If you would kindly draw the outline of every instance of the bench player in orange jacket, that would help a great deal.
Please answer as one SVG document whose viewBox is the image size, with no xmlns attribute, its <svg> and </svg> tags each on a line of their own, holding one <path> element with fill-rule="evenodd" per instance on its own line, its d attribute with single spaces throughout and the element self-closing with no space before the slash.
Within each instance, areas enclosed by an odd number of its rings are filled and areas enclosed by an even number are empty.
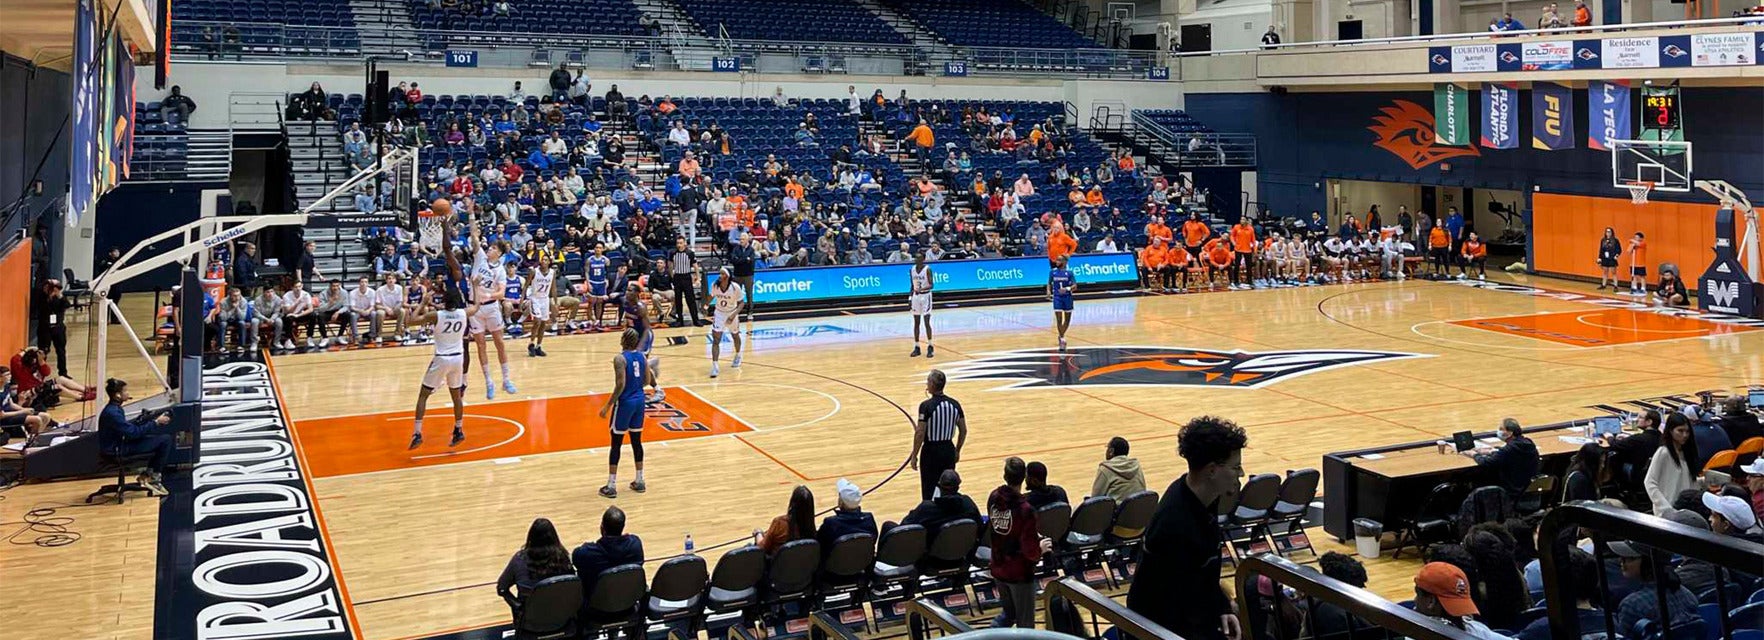
<svg viewBox="0 0 1764 640">
<path fill-rule="evenodd" d="M 1461 247 L 1461 255 L 1459 279 L 1464 279 L 1468 269 L 1474 267 L 1478 273 L 1476 277 L 1480 280 L 1486 280 L 1486 271 L 1487 249 L 1476 233 L 1470 232 L 1466 240 Z"/>
<path fill-rule="evenodd" d="M 1254 227 L 1247 218 L 1242 218 L 1238 223 L 1232 226 L 1228 232 L 1230 247 L 1234 255 L 1230 276 L 1232 289 L 1250 289 L 1254 278 L 1254 267 L 1257 244 L 1257 239 Z"/>
</svg>

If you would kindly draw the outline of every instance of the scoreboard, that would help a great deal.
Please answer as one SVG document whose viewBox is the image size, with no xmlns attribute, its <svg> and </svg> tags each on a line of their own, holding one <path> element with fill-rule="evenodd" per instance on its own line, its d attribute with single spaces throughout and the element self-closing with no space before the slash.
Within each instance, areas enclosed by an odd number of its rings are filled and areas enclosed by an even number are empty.
<svg viewBox="0 0 1764 640">
<path fill-rule="evenodd" d="M 1647 129 L 1677 130 L 1681 127 L 1679 93 L 1676 87 L 1659 89 L 1648 88 L 1644 92 L 1644 124 Z"/>
</svg>

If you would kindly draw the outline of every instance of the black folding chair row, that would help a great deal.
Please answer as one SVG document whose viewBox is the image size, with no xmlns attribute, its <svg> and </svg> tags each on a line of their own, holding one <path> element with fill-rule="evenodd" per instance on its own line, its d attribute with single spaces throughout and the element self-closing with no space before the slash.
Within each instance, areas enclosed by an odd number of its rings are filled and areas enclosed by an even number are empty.
<svg viewBox="0 0 1764 640">
<path fill-rule="evenodd" d="M 1288 472 L 1285 477 L 1270 473 L 1257 474 L 1250 477 L 1239 492 L 1237 501 L 1217 517 L 1224 531 L 1225 547 L 1221 552 L 1223 561 L 1233 565 L 1241 559 L 1257 553 L 1272 551 L 1287 558 L 1301 551 L 1315 552 L 1303 530 L 1303 521 L 1311 502 L 1315 499 L 1320 473 L 1315 469 L 1302 469 Z"/>
</svg>

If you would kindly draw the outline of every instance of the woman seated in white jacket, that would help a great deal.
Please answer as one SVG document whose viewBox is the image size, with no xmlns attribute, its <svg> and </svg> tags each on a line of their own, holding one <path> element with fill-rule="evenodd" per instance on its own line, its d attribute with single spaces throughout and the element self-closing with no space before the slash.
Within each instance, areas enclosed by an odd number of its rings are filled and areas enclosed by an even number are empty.
<svg viewBox="0 0 1764 640">
<path fill-rule="evenodd" d="M 1700 470 L 1692 467 L 1697 454 L 1690 424 L 1684 414 L 1672 413 L 1667 416 L 1661 446 L 1654 452 L 1644 479 L 1644 488 L 1651 501 L 1653 514 L 1662 517 L 1671 509 L 1673 501 L 1683 491 L 1697 488 L 1697 476 Z"/>
</svg>

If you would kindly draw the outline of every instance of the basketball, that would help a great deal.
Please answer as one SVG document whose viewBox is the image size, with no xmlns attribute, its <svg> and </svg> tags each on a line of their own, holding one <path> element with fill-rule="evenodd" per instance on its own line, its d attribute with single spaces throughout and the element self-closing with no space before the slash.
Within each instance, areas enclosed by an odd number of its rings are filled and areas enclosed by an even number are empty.
<svg viewBox="0 0 1764 640">
<path fill-rule="evenodd" d="M 453 208 L 450 201 L 445 198 L 436 198 L 431 204 L 431 208 L 435 213 L 449 216 L 453 214 Z"/>
</svg>

